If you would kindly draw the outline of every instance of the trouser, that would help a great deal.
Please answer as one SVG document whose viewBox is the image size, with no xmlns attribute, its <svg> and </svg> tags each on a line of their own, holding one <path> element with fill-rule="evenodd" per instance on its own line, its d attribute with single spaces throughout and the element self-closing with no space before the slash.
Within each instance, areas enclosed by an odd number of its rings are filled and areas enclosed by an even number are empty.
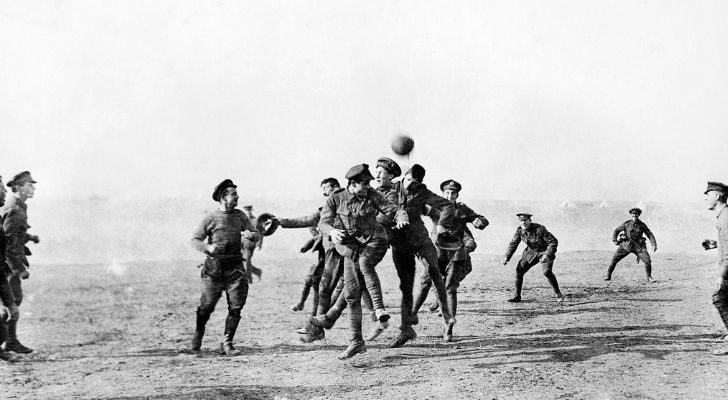
<svg viewBox="0 0 728 400">
<path fill-rule="evenodd" d="M 415 268 L 415 256 L 422 263 L 436 289 L 438 300 L 442 309 L 442 314 L 443 318 L 446 322 L 450 320 L 452 316 L 447 308 L 447 297 L 444 283 L 438 267 L 437 256 L 437 252 L 432 241 L 428 238 L 421 246 L 392 246 L 392 256 L 400 281 L 400 290 L 402 294 L 401 305 L 401 323 L 400 330 L 411 329 L 412 321 L 412 317 L 415 312 L 414 308 L 413 299 Z M 429 288 L 420 287 L 418 292 L 416 298 L 426 298 Z"/>
<path fill-rule="evenodd" d="M 342 278 L 344 270 L 344 257 L 339 254 L 333 247 L 326 249 L 325 258 L 324 269 L 319 286 L 319 296 L 318 307 L 316 315 L 321 315 L 325 314 L 336 300 L 339 294 L 343 289 L 344 284 Z"/>
<path fill-rule="evenodd" d="M 520 298 L 523 284 L 523 278 L 526 272 L 537 264 L 541 264 L 543 273 L 554 291 L 557 295 L 561 294 L 556 277 L 552 271 L 555 256 L 550 257 L 547 262 L 541 262 L 540 259 L 546 252 L 539 252 L 530 262 L 523 258 L 522 257 L 516 268 L 516 280 L 515 278 L 516 295 Z"/>
<path fill-rule="evenodd" d="M 11 293 L 14 298 L 15 304 L 18 308 L 21 304 L 23 299 L 22 280 L 18 275 L 12 275 L 7 282 Z M 10 321 L 5 322 L 4 328 L 0 327 L 1 335 L 5 336 L 4 341 L 10 341 L 17 340 L 17 324 L 21 313 L 17 312 Z"/>
<path fill-rule="evenodd" d="M 299 303 L 300 305 L 304 304 L 308 296 L 310 289 L 313 289 L 314 294 L 313 301 L 312 316 L 315 316 L 317 312 L 319 301 L 319 289 L 325 267 L 325 253 L 322 251 L 318 251 L 318 261 L 310 267 L 309 272 L 305 279 L 304 286 Z"/>
<path fill-rule="evenodd" d="M 727 330 L 728 328 L 728 280 L 724 279 L 720 287 L 716 290 L 712 296 L 712 300 L 715 307 L 717 310 Z"/>
<path fill-rule="evenodd" d="M 448 300 L 449 304 L 455 304 L 455 308 L 449 308 L 453 317 L 456 315 L 451 311 L 456 308 L 457 298 L 457 287 L 472 270 L 472 261 L 470 255 L 467 255 L 465 260 L 461 260 L 455 261 L 448 257 L 448 263 L 444 269 L 440 262 L 440 251 L 438 251 L 438 266 L 443 277 L 446 291 L 448 294 Z M 425 269 L 420 276 L 420 289 L 418 297 L 414 300 L 413 313 L 418 313 L 420 309 L 425 302 L 432 286 L 432 280 L 430 276 L 429 271 Z M 448 285 L 449 271 L 453 271 Z M 458 265 L 451 265 L 457 261 Z M 456 281 L 456 286 L 452 289 Z"/>
<path fill-rule="evenodd" d="M 0 321 L 0 344 L 4 343 L 8 336 L 8 325 L 18 318 L 18 312 L 13 312 L 13 309 L 17 311 L 17 305 L 10 284 L 6 275 L 0 271 L 0 305 L 8 308 L 11 314 L 7 316 L 8 320 L 6 321 Z"/>
<path fill-rule="evenodd" d="M 652 268 L 651 263 L 651 258 L 645 245 L 631 245 L 627 248 L 621 245 L 618 247 L 614 254 L 608 269 L 607 276 L 611 278 L 613 272 L 618 262 L 631 253 L 636 255 L 641 260 L 642 260 L 645 266 L 645 270 L 647 277 L 651 277 L 651 272 Z"/>
<path fill-rule="evenodd" d="M 201 277 L 201 294 L 200 305 L 197 311 L 197 331 L 202 334 L 205 326 L 223 293 L 225 291 L 228 308 L 228 313 L 225 324 L 224 339 L 225 343 L 232 343 L 239 322 L 242 309 L 246 302 L 249 288 L 247 277 L 240 264 L 237 268 L 224 268 L 219 277 L 214 278 L 202 272 Z"/>
</svg>

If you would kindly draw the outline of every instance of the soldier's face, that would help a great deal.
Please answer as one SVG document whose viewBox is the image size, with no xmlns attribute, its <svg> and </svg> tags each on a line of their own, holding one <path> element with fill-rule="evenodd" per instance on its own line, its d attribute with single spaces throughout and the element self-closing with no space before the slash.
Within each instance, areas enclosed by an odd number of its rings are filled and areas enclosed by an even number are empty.
<svg viewBox="0 0 728 400">
<path fill-rule="evenodd" d="M 365 197 L 367 192 L 370 188 L 370 181 L 360 181 L 358 182 L 352 182 L 351 186 L 352 190 L 352 193 L 359 197 Z"/>
<path fill-rule="evenodd" d="M 402 182 L 403 185 L 407 190 L 411 190 L 415 188 L 420 182 L 412 177 L 410 173 L 406 174 L 405 175 Z"/>
<path fill-rule="evenodd" d="M 519 224 L 521 228 L 526 230 L 530 228 L 531 224 L 531 219 L 529 218 L 520 218 Z"/>
<path fill-rule="evenodd" d="M 227 188 L 224 194 L 221 198 L 222 202 L 232 207 L 233 208 L 237 206 L 238 204 L 239 196 L 237 192 L 236 188 Z"/>
<path fill-rule="evenodd" d="M 386 186 L 390 185 L 393 178 L 392 174 L 390 174 L 387 170 L 380 166 L 377 166 L 375 170 L 375 178 L 378 185 L 381 186 L 383 185 Z"/>
<path fill-rule="evenodd" d="M 708 191 L 705 196 L 705 200 L 706 206 L 708 210 L 714 210 L 716 207 L 718 203 L 718 199 L 720 198 L 721 192 L 717 191 Z"/>
<path fill-rule="evenodd" d="M 325 184 L 321 185 L 322 194 L 324 197 L 328 197 L 329 196 L 333 193 L 335 189 L 332 185 L 327 183 L 328 184 Z"/>
<path fill-rule="evenodd" d="M 35 190 L 34 184 L 31 182 L 27 182 L 18 187 L 18 192 L 19 194 L 24 196 L 27 198 L 33 198 Z"/>
<path fill-rule="evenodd" d="M 2 206 L 5 204 L 5 200 L 7 191 L 6 192 L 5 186 L 2 180 L 2 178 L 0 178 L 0 206 Z"/>
<path fill-rule="evenodd" d="M 632 221 L 637 221 L 639 218 L 639 214 L 635 213 L 632 213 L 631 216 Z"/>
<path fill-rule="evenodd" d="M 442 192 L 442 196 L 452 202 L 455 203 L 459 196 L 459 192 L 454 190 L 446 189 L 448 190 L 446 190 Z"/>
</svg>

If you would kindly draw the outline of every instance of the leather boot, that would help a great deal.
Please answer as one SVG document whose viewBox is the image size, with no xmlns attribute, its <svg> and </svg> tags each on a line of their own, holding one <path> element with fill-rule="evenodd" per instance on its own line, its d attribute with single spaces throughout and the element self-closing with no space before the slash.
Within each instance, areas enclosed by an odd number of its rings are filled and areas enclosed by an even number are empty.
<svg viewBox="0 0 728 400">
<path fill-rule="evenodd" d="M 196 326 L 191 343 L 190 350 L 197 353 L 201 348 L 202 341 L 205 331 L 206 324 L 210 317 L 210 314 L 202 311 L 198 308 L 196 314 Z"/>
<path fill-rule="evenodd" d="M 221 353 L 230 356 L 235 356 L 241 353 L 234 347 L 233 342 L 234 337 L 239 323 L 240 317 L 240 310 L 235 311 L 231 310 L 228 314 L 225 324 L 224 339 L 223 343 L 221 345 Z"/>
<path fill-rule="evenodd" d="M 22 344 L 17 338 L 17 319 L 7 322 L 8 336 L 2 348 L 5 352 L 13 352 L 23 354 L 27 354 L 33 352 L 33 349 L 27 347 Z"/>
</svg>

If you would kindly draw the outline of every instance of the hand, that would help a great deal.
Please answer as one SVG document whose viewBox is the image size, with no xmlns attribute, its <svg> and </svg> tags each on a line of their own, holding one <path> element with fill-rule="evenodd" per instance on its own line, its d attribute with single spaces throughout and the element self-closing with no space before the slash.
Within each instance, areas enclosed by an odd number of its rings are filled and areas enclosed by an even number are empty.
<svg viewBox="0 0 728 400">
<path fill-rule="evenodd" d="M 244 230 L 241 235 L 244 239 L 252 241 L 255 239 L 255 234 L 248 230 Z"/>
<path fill-rule="evenodd" d="M 657 245 L 653 245 L 652 248 L 654 253 L 655 252 L 657 251 Z"/>
<path fill-rule="evenodd" d="M 39 237 L 36 235 L 28 235 L 28 239 L 33 242 L 37 244 L 38 242 L 39 244 Z"/>
<path fill-rule="evenodd" d="M 612 242 L 616 245 L 620 245 L 620 243 L 619 242 L 615 240 L 615 241 Z"/>
<path fill-rule="evenodd" d="M 214 255 L 218 247 L 217 244 L 208 244 L 205 249 L 207 254 L 212 255 Z"/>
<path fill-rule="evenodd" d="M 548 256 L 544 254 L 545 255 L 541 256 L 540 261 L 542 263 L 546 263 L 551 259 Z"/>
<path fill-rule="evenodd" d="M 343 230 L 336 229 L 332 229 L 330 233 L 331 241 L 335 244 L 342 244 L 345 234 Z"/>
<path fill-rule="evenodd" d="M 299 251 L 302 253 L 304 253 L 308 251 L 308 248 L 306 246 L 302 246 L 304 247 L 301 247 Z"/>
<path fill-rule="evenodd" d="M 508 263 L 508 259 L 505 257 L 503 257 L 502 260 L 501 259 L 503 265 L 506 265 Z"/>
<path fill-rule="evenodd" d="M 473 222 L 473 226 L 477 229 L 483 229 L 488 226 L 488 222 L 486 221 L 484 221 L 480 218 L 476 218 Z"/>
<path fill-rule="evenodd" d="M 707 250 L 713 249 L 717 247 L 717 242 L 713 240 L 707 239 L 705 239 L 701 244 L 704 249 Z"/>
<path fill-rule="evenodd" d="M 409 222 L 407 221 L 399 221 L 398 223 L 397 221 L 395 228 L 397 229 L 401 229 L 409 225 Z"/>
<path fill-rule="evenodd" d="M 11 320 L 12 318 L 10 310 L 6 307 L 2 305 L 0 305 L 0 323 L 7 322 Z"/>
<path fill-rule="evenodd" d="M 26 270 L 21 271 L 18 275 L 20 278 L 24 280 L 29 278 L 30 275 L 29 270 L 25 269 Z"/>
</svg>

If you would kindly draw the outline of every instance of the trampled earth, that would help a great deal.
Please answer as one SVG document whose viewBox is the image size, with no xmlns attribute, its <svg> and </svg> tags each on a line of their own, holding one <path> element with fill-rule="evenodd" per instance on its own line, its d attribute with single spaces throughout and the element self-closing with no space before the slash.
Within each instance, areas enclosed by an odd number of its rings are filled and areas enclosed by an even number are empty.
<svg viewBox="0 0 728 400">
<path fill-rule="evenodd" d="M 399 294 L 397 278 L 389 254 L 378 268 L 393 324 L 378 340 L 368 343 L 368 352 L 343 362 L 335 358 L 347 344 L 348 313 L 327 334 L 326 340 L 312 344 L 300 344 L 294 330 L 302 326 L 312 305 L 310 296 L 304 312 L 288 311 L 300 294 L 303 279 L 312 260 L 310 255 L 281 255 L 264 249 L 253 261 L 265 274 L 252 285 L 235 342 L 244 354 L 233 358 L 217 354 L 227 307 L 222 299 L 213 315 L 199 356 L 178 353 L 189 344 L 199 293 L 199 260 L 107 265 L 34 265 L 31 279 L 25 282 L 26 294 L 19 326 L 21 341 L 37 350 L 29 356 L 16 356 L 16 363 L 0 363 L 3 398 L 20 399 L 379 399 L 544 399 L 647 399 L 724 398 L 728 388 L 728 358 L 710 355 L 725 333 L 710 298 L 717 272 L 715 254 L 653 254 L 655 284 L 645 283 L 643 267 L 630 256 L 618 266 L 611 284 L 602 280 L 611 252 L 599 251 L 559 253 L 554 270 L 567 297 L 565 304 L 558 305 L 545 279 L 536 267 L 526 275 L 523 303 L 512 304 L 505 301 L 512 293 L 514 262 L 502 267 L 497 256 L 474 254 L 474 270 L 460 287 L 460 305 L 454 343 L 442 342 L 442 322 L 436 313 L 421 313 L 417 340 L 399 349 L 387 348 L 397 335 Z M 365 319 L 365 332 L 371 327 Z"/>
</svg>

